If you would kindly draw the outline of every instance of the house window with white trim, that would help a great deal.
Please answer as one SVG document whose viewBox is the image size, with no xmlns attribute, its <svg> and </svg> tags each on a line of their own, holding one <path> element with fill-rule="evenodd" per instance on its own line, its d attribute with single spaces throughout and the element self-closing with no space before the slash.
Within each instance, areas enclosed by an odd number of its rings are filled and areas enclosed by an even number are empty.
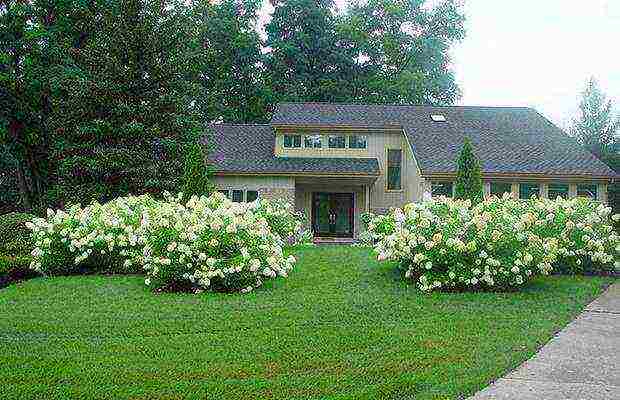
<svg viewBox="0 0 620 400">
<path fill-rule="evenodd" d="M 432 181 L 431 184 L 431 196 L 434 197 L 441 197 L 439 196 L 452 197 L 453 195 L 453 182 L 444 182 Z"/>
<path fill-rule="evenodd" d="M 549 184 L 548 187 L 548 198 L 554 200 L 558 197 L 560 197 L 564 199 L 568 199 L 569 195 L 569 185 L 567 184 L 560 184 L 554 183 L 556 184 Z"/>
<path fill-rule="evenodd" d="M 346 137 L 343 135 L 329 135 L 328 138 L 328 146 L 329 148 L 338 149 L 344 149 L 346 146 Z"/>
<path fill-rule="evenodd" d="M 367 137 L 363 135 L 353 135 L 349 136 L 349 148 L 354 149 L 366 149 L 367 147 Z"/>
<path fill-rule="evenodd" d="M 285 148 L 301 148 L 301 135 L 284 135 L 283 142 L 284 149 Z"/>
<path fill-rule="evenodd" d="M 402 149 L 387 149 L 387 191 L 397 191 L 402 190 L 402 175 L 401 171 L 402 163 Z"/>
<path fill-rule="evenodd" d="M 577 196 L 580 197 L 584 197 L 589 198 L 595 200 L 597 199 L 597 185 L 595 184 L 581 184 L 577 185 Z"/>
<path fill-rule="evenodd" d="M 318 134 L 313 134 L 315 135 L 306 135 L 304 138 L 304 144 L 305 148 L 322 148 L 322 136 Z"/>
<path fill-rule="evenodd" d="M 519 198 L 522 199 L 528 199 L 532 198 L 532 196 L 540 197 L 540 185 L 537 183 L 520 183 L 519 186 Z"/>
</svg>

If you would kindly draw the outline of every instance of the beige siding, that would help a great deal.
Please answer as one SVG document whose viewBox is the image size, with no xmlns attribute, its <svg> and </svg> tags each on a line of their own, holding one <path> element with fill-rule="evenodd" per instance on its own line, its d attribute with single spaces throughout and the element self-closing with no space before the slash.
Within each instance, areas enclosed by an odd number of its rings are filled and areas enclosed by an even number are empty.
<svg viewBox="0 0 620 400">
<path fill-rule="evenodd" d="M 225 176 L 215 176 L 215 183 L 218 189 L 244 189 L 248 190 L 269 189 L 295 189 L 295 182 L 293 177 L 271 176 L 262 176 L 229 175 Z"/>
<path fill-rule="evenodd" d="M 420 176 L 420 171 L 410 146 L 402 130 L 373 130 L 359 131 L 311 130 L 298 129 L 298 130 L 277 131 L 275 151 L 276 156 L 293 157 L 323 157 L 330 158 L 334 157 L 363 158 L 375 158 L 379 161 L 380 175 L 374 184 L 370 188 L 370 209 L 375 212 L 383 212 L 394 207 L 401 207 L 406 203 L 421 200 L 423 189 L 422 185 L 423 181 Z M 402 172 L 402 191 L 387 191 L 387 149 L 403 149 Z M 347 135 L 358 134 L 367 136 L 367 149 L 363 150 L 355 149 L 332 149 L 326 148 L 326 137 L 329 133 Z M 324 134 L 323 149 L 303 148 L 303 138 L 304 134 Z M 302 148 L 296 149 L 283 148 L 283 134 L 302 134 Z"/>
<path fill-rule="evenodd" d="M 370 198 L 371 209 L 375 212 L 382 212 L 394 207 L 401 207 L 407 203 L 421 200 L 422 194 L 422 180 L 420 176 L 420 172 L 406 137 L 402 134 L 390 134 L 378 135 L 373 142 L 373 156 L 378 159 L 381 173 L 370 192 L 371 200 Z M 387 149 L 401 149 L 403 152 L 402 169 L 401 173 L 402 179 L 402 191 L 387 191 Z"/>
</svg>

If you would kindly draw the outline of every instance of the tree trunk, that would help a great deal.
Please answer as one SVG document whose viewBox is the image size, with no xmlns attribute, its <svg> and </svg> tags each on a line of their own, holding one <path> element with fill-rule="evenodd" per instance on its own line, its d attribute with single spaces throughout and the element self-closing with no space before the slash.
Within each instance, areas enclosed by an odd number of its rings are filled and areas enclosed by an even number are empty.
<svg viewBox="0 0 620 400">
<path fill-rule="evenodd" d="M 18 160 L 18 165 L 16 169 L 17 173 L 18 182 L 18 186 L 19 190 L 23 208 L 25 212 L 32 212 L 32 206 L 30 198 L 30 192 L 28 188 L 27 180 L 25 172 L 23 167 L 23 163 Z"/>
</svg>

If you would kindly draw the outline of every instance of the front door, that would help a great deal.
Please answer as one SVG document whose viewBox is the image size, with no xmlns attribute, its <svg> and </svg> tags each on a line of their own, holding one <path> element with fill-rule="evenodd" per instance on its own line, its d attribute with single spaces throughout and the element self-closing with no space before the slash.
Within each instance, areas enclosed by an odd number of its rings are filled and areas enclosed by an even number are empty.
<svg viewBox="0 0 620 400">
<path fill-rule="evenodd" d="M 354 214 L 353 193 L 335 193 L 313 192 L 312 214 L 313 230 L 316 237 L 353 237 L 354 227 Z"/>
</svg>

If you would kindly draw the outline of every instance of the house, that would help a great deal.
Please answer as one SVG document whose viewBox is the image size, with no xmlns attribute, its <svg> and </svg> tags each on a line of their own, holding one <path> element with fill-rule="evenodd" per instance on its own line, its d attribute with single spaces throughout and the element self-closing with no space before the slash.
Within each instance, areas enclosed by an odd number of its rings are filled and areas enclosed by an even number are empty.
<svg viewBox="0 0 620 400">
<path fill-rule="evenodd" d="M 457 158 L 465 137 L 470 138 L 481 163 L 485 193 L 497 195 L 510 191 L 515 197 L 528 198 L 534 195 L 550 198 L 584 196 L 607 202 L 607 184 L 614 179 L 615 173 L 532 108 L 502 107 L 367 105 L 312 103 L 284 103 L 277 105 L 270 123 L 263 125 L 212 125 L 214 147 L 210 152 L 210 162 L 215 167 L 217 188 L 235 201 L 251 201 L 259 197 L 285 199 L 310 216 L 314 233 L 319 237 L 356 237 L 360 230 L 360 215 L 364 212 L 382 213 L 394 207 L 421 200 L 425 191 L 434 196 L 453 194 Z"/>
</svg>

